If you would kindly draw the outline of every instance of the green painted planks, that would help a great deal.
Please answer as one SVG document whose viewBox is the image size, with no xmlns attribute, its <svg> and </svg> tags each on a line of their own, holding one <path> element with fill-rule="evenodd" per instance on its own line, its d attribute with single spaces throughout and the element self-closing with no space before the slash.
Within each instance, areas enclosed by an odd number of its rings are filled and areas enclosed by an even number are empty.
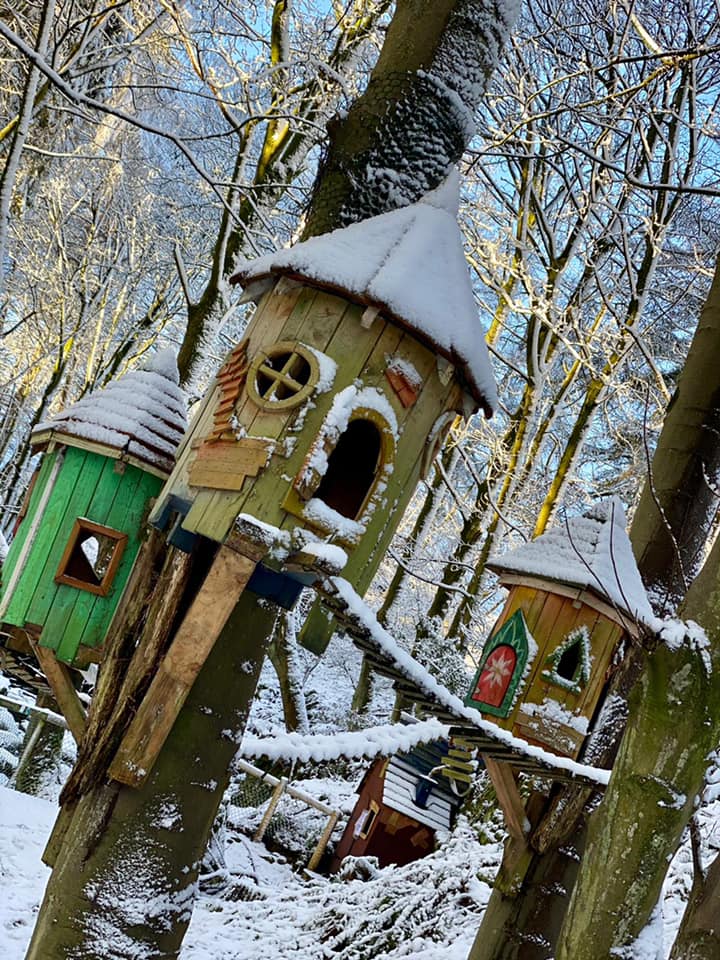
<svg viewBox="0 0 720 960">
<path fill-rule="evenodd" d="M 116 572 L 114 585 L 107 596 L 101 596 L 67 585 L 59 585 L 56 596 L 45 623 L 42 641 L 45 646 L 52 644 L 56 648 L 57 658 L 71 664 L 75 656 L 85 630 L 90 623 L 95 621 L 106 622 L 108 609 L 113 607 L 117 596 L 115 586 L 121 569 Z M 92 498 L 84 515 L 88 519 L 127 533 L 127 515 L 137 491 L 141 470 L 127 465 L 123 474 L 115 473 L 116 461 L 107 460 Z"/>
<path fill-rule="evenodd" d="M 99 602 L 87 621 L 79 642 L 85 646 L 96 647 L 103 643 L 110 621 L 124 589 L 138 552 L 143 531 L 143 522 L 147 514 L 148 500 L 158 494 L 162 481 L 158 478 L 138 470 L 137 482 L 133 485 L 127 474 L 120 492 L 106 521 L 107 525 L 120 529 L 128 534 L 128 541 L 110 591 L 106 597 L 96 597 Z"/>
<path fill-rule="evenodd" d="M 27 511 L 13 539 L 7 556 L 2 568 L 2 581 L 4 587 L 8 584 L 31 527 L 33 518 L 43 491 L 49 479 L 58 451 L 44 455 L 39 473 L 30 500 Z M 24 622 L 9 618 L 10 609 L 16 605 L 12 602 L 4 618 L 9 622 L 19 625 Z"/>
<path fill-rule="evenodd" d="M 77 517 L 84 516 L 94 493 L 107 459 L 99 455 L 69 447 L 40 527 L 23 578 L 31 593 L 27 605 L 25 619 L 31 623 L 43 626 L 58 589 L 54 577 Z M 52 646 L 51 638 L 43 638 L 43 645 Z"/>
</svg>

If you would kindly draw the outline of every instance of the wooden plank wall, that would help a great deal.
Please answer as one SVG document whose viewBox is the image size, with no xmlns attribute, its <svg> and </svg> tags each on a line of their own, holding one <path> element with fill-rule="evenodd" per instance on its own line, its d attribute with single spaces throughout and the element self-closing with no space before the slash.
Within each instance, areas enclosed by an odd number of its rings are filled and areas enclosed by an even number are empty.
<svg viewBox="0 0 720 960">
<path fill-rule="evenodd" d="M 507 718 L 495 720 L 498 724 L 527 738 L 530 734 L 529 729 L 517 727 L 518 715 L 524 704 L 541 704 L 547 697 L 575 715 L 591 719 L 606 680 L 613 653 L 623 634 L 622 628 L 591 607 L 579 601 L 533 587 L 513 586 L 493 633 L 520 608 L 523 612 L 528 628 L 538 645 L 538 652 L 515 705 Z M 576 693 L 546 679 L 543 675 L 548 669 L 547 658 L 573 631 L 583 626 L 588 629 L 592 659 L 590 681 Z"/>
<path fill-rule="evenodd" d="M 93 647 L 101 642 L 116 603 L 123 589 L 139 547 L 139 529 L 150 497 L 156 494 L 163 481 L 130 465 L 125 465 L 124 473 L 116 473 L 117 461 L 78 448 L 68 447 L 63 465 L 48 503 L 22 576 L 18 582 L 5 619 L 19 626 L 29 623 L 42 627 L 41 646 L 55 650 L 59 660 L 71 663 L 80 643 Z M 79 516 L 129 533 L 128 541 L 111 589 L 107 596 L 99 596 L 67 585 L 55 583 L 54 578 L 75 522 Z"/>
<path fill-rule="evenodd" d="M 44 455 L 37 479 L 34 485 L 26 514 L 19 526 L 10 546 L 7 556 L 2 566 L 2 575 L 3 587 L 9 582 L 22 549 L 29 532 L 38 504 L 49 478 L 53 464 L 58 454 L 57 449 Z M 15 625 L 20 625 L 11 620 Z"/>
<path fill-rule="evenodd" d="M 253 482 L 247 481 L 240 493 L 204 490 L 194 492 L 194 504 L 183 526 L 222 542 L 238 513 L 247 512 L 284 529 L 291 529 L 303 522 L 282 508 L 283 501 L 317 434 L 335 395 L 360 377 L 364 386 L 377 387 L 388 399 L 398 419 L 400 435 L 393 473 L 384 478 L 387 484 L 368 523 L 368 531 L 357 549 L 352 550 L 347 572 L 363 590 L 367 587 L 387 547 L 397 519 L 402 515 L 419 479 L 425 442 L 439 414 L 460 404 L 460 388 L 452 381 L 446 386 L 439 381 L 435 355 L 416 341 L 408 332 L 378 316 L 369 329 L 360 325 L 364 308 L 327 292 L 299 286 L 282 293 L 268 293 L 251 328 L 248 354 L 251 359 L 260 347 L 266 347 L 279 340 L 298 340 L 331 356 L 338 367 L 332 391 L 313 397 L 313 403 L 280 414 L 259 410 L 247 396 L 236 408 L 236 417 L 251 437 L 268 437 L 280 441 L 269 466 Z M 416 403 L 406 408 L 385 377 L 389 357 L 400 357 L 413 363 L 424 381 Z M 284 454 L 284 440 L 294 441 L 294 448 L 288 455 Z M 297 418 L 302 417 L 302 429 L 296 429 Z"/>
</svg>

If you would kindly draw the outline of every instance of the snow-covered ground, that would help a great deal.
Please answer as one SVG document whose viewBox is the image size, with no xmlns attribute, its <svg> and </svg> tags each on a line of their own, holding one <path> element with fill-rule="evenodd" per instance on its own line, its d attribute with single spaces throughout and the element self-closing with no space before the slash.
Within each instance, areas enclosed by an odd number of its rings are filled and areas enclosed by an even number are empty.
<svg viewBox="0 0 720 960">
<path fill-rule="evenodd" d="M 224 855 L 221 885 L 201 891 L 180 960 L 264 960 L 269 955 L 304 960 L 401 960 L 465 960 L 485 908 L 502 851 L 495 828 L 483 840 L 463 817 L 435 854 L 405 867 L 384 869 L 366 879 L 308 878 L 283 857 L 250 839 L 262 816 L 262 806 L 244 806 L 235 794 L 227 805 L 226 830 L 220 834 Z M 40 857 L 56 814 L 57 783 L 39 800 L 0 786 L 0 957 L 4 960 L 23 960 L 48 873 Z M 311 733 L 335 735 L 354 722 L 347 708 L 361 655 L 344 640 L 336 637 L 321 661 L 299 649 L 297 665 L 307 697 Z M 662 960 L 668 956 L 690 886 L 692 856 L 686 843 L 675 858 L 666 885 L 662 910 L 627 956 L 633 960 Z M 366 763 L 354 760 L 340 771 L 323 765 L 298 771 L 299 786 L 346 817 L 354 802 L 354 788 Z M 325 817 L 296 802 L 283 801 L 274 820 L 276 844 L 295 852 L 298 864 L 303 864 L 323 829 Z M 250 723 L 251 732 L 265 738 L 283 733 L 276 679 L 269 663 L 263 672 Z M 718 847 L 717 819 L 720 812 L 720 772 L 711 777 L 700 818 L 707 844 L 707 862 Z M 364 724 L 386 723 L 392 700 L 390 685 L 379 679 Z M 9 728 L 7 716 L 0 740 L 16 753 L 22 731 Z"/>
<path fill-rule="evenodd" d="M 368 880 L 305 879 L 280 856 L 269 852 L 264 846 L 235 833 L 227 844 L 226 863 L 233 881 L 223 894 L 200 895 L 182 954 L 182 960 L 264 960 L 269 955 L 315 960 L 330 956 L 344 959 L 421 957 L 425 960 L 465 960 L 490 892 L 489 881 L 496 868 L 500 850 L 498 843 L 482 844 L 464 821 L 436 854 L 403 868 L 387 868 Z M 56 811 L 55 804 L 0 787 L 0 874 L 4 896 L 0 897 L 0 955 L 5 960 L 22 960 L 49 872 L 39 859 Z"/>
<path fill-rule="evenodd" d="M 482 842 L 463 818 L 435 854 L 406 867 L 385 869 L 364 880 L 304 876 L 280 856 L 234 829 L 228 830 L 225 858 L 230 880 L 222 892 L 200 894 L 180 960 L 264 960 L 269 955 L 306 960 L 371 960 L 398 960 L 405 957 L 426 960 L 465 960 L 485 907 L 501 850 L 499 842 Z M 0 954 L 3 960 L 23 960 L 49 871 L 41 862 L 41 854 L 56 813 L 56 804 L 0 787 Z M 628 955 L 633 960 L 663 960 L 669 953 L 689 886 L 692 855 L 685 844 L 675 858 L 667 880 L 663 908 Z M 352 799 L 337 786 L 333 800 L 340 808 Z M 704 826 L 710 827 L 715 818 L 708 808 Z M 305 785 L 314 793 L 319 792 L 322 781 Z"/>
</svg>

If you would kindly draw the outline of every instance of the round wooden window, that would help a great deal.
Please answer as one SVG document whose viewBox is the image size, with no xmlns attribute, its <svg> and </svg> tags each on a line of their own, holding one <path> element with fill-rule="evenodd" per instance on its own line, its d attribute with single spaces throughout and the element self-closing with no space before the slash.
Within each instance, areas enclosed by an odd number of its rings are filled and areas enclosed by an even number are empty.
<svg viewBox="0 0 720 960">
<path fill-rule="evenodd" d="M 254 359 L 250 367 L 248 379 L 248 391 L 253 401 L 263 408 L 270 410 L 279 410 L 291 408 L 306 400 L 312 393 L 319 379 L 319 365 L 317 359 L 310 349 L 300 344 L 291 342 L 279 342 L 268 350 L 260 352 Z"/>
</svg>

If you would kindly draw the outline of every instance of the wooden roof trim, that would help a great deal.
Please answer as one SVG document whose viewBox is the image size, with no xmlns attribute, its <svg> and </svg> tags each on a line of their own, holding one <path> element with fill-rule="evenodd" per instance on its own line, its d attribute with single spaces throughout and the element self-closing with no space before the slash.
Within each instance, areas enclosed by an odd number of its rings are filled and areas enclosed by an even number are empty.
<svg viewBox="0 0 720 960">
<path fill-rule="evenodd" d="M 37 451 L 43 451 L 53 443 L 66 446 L 70 446 L 126 463 L 163 480 L 167 479 L 172 468 L 164 469 L 116 447 L 79 437 L 61 430 L 50 429 L 33 435 L 32 442 L 32 448 Z M 172 460 L 169 456 L 163 454 L 166 460 Z"/>
<path fill-rule="evenodd" d="M 530 575 L 506 572 L 495 568 L 501 584 L 506 587 L 523 586 L 546 591 L 578 601 L 602 614 L 618 625 L 635 639 L 639 639 L 640 631 L 638 623 L 625 612 L 620 610 L 601 598 L 591 590 L 552 580 Z"/>
</svg>

